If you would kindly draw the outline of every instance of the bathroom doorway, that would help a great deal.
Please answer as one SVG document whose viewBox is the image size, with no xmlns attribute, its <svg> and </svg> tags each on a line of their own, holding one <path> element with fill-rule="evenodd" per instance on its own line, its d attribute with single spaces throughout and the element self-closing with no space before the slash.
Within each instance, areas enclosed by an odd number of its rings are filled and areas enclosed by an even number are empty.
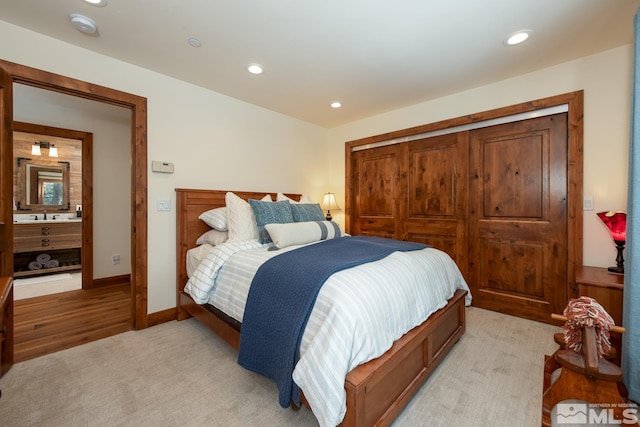
<svg viewBox="0 0 640 427">
<path fill-rule="evenodd" d="M 65 289 L 73 290 L 79 276 L 71 271 L 60 272 L 53 270 L 50 283 L 46 282 L 46 270 L 29 271 L 31 266 L 39 267 L 38 263 L 24 256 L 40 254 L 26 251 L 34 248 L 18 248 L 18 239 L 26 239 L 15 230 L 22 228 L 46 228 L 47 236 L 42 237 L 44 254 L 68 255 L 64 265 L 70 270 L 82 265 L 82 290 L 106 284 L 130 282 L 131 268 L 131 190 L 130 158 L 131 136 L 131 115 L 129 109 L 19 84 L 14 84 L 14 197 L 16 201 L 15 218 L 32 223 L 27 225 L 14 221 L 14 272 L 14 276 L 40 276 L 29 280 L 16 280 L 16 299 L 32 293 L 19 289 L 22 282 L 36 291 L 50 289 L 52 293 Z M 58 213 L 64 223 L 43 224 L 32 220 L 38 217 L 43 220 L 44 204 L 26 204 L 23 174 L 26 167 L 45 164 L 67 165 L 65 199 L 61 205 L 49 210 L 48 221 L 52 220 L 51 211 Z M 51 161 L 49 148 L 42 149 L 41 155 L 32 155 L 29 151 L 33 144 L 55 144 L 58 157 Z M 75 227 L 83 229 L 79 237 L 72 229 L 69 217 L 76 221 Z M 61 227 L 66 227 L 62 242 L 55 231 Z M 73 252 L 79 242 L 82 253 L 77 255 Z M 52 246 L 56 243 L 67 251 L 57 251 Z M 26 165 L 18 166 L 19 158 L 25 159 Z M 32 242 L 31 235 L 26 240 Z"/>
<path fill-rule="evenodd" d="M 130 134 L 130 163 L 131 191 L 129 192 L 131 207 L 129 214 L 131 243 L 130 251 L 131 259 L 131 326 L 135 329 L 142 329 L 148 326 L 147 310 L 147 173 L 147 100 L 142 97 L 101 86 L 6 61 L 0 59 L 0 65 L 12 78 L 14 83 L 47 90 L 101 103 L 123 107 L 129 111 L 131 119 Z"/>
<path fill-rule="evenodd" d="M 93 133 L 13 120 L 13 201 L 14 245 L 14 299 L 18 300 L 80 289 L 91 289 L 93 284 Z M 42 101 L 18 87 L 17 116 L 28 116 L 35 121 L 41 121 Z M 43 93 L 39 95 L 44 98 L 47 94 Z"/>
</svg>

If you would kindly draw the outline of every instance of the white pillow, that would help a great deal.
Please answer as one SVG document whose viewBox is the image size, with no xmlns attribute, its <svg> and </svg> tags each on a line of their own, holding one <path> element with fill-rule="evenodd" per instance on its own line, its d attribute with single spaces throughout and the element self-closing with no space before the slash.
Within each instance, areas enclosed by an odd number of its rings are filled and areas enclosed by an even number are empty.
<svg viewBox="0 0 640 427">
<path fill-rule="evenodd" d="M 188 277 L 192 277 L 193 274 L 196 270 L 201 261 L 202 261 L 212 247 L 211 245 L 205 243 L 194 248 L 189 249 L 187 252 L 186 263 L 186 268 Z"/>
<path fill-rule="evenodd" d="M 197 245 L 207 244 L 215 246 L 219 245 L 225 242 L 228 238 L 228 231 L 221 231 L 213 229 L 206 232 L 199 237 L 196 242 Z"/>
<path fill-rule="evenodd" d="M 288 197 L 282 193 L 277 193 L 277 197 L 276 201 L 280 201 L 289 200 L 291 204 L 292 203 L 313 203 L 309 195 L 302 195 L 300 199 L 300 201 L 296 201 Z"/>
<path fill-rule="evenodd" d="M 231 192 L 226 192 L 225 199 L 227 210 L 227 220 L 229 236 L 227 241 L 253 240 L 258 238 L 257 226 L 253 212 L 249 203 Z M 260 201 L 272 201 L 271 195 L 266 195 Z"/>
<path fill-rule="evenodd" d="M 265 228 L 269 234 L 274 244 L 277 248 L 283 248 L 288 246 L 305 244 L 314 242 L 342 237 L 344 234 L 337 223 L 330 221 L 310 221 L 308 222 L 286 223 L 281 224 L 277 223 L 266 224 Z"/>
<path fill-rule="evenodd" d="M 227 207 L 220 207 L 205 212 L 200 215 L 199 219 L 206 223 L 210 227 L 220 231 L 228 231 L 227 218 Z"/>
</svg>

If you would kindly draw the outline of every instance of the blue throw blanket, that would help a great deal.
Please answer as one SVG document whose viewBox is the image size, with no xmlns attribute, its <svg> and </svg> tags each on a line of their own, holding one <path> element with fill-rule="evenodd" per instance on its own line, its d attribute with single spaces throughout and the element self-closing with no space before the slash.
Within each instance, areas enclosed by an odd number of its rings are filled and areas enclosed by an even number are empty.
<svg viewBox="0 0 640 427">
<path fill-rule="evenodd" d="M 296 406 L 300 406 L 300 392 L 291 375 L 299 358 L 299 347 L 307 321 L 321 287 L 331 274 L 351 267 L 381 259 L 396 251 L 407 251 L 427 248 L 424 244 L 372 237 L 358 236 L 340 238 L 317 243 L 284 253 L 270 259 L 259 268 L 251 284 L 242 322 L 238 363 L 247 369 L 260 373 L 276 381 L 279 391 L 279 404 L 287 408 L 292 400 Z"/>
</svg>

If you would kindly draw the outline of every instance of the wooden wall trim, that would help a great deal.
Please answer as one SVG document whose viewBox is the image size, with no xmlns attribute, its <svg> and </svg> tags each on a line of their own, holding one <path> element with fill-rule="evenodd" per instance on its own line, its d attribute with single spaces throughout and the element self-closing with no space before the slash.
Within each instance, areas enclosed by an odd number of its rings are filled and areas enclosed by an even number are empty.
<svg viewBox="0 0 640 427">
<path fill-rule="evenodd" d="M 147 104 L 146 98 L 79 80 L 14 63 L 0 59 L 0 67 L 7 71 L 12 77 L 14 82 L 92 100 L 128 108 L 132 111 L 132 134 L 131 157 L 132 163 L 131 220 L 131 247 L 132 255 L 131 290 L 132 294 L 131 315 L 134 329 L 142 329 L 147 327 L 147 260 L 148 256 L 147 241 L 148 237 L 147 222 Z"/>
<path fill-rule="evenodd" d="M 583 255 L 583 213 L 582 209 L 583 191 L 583 153 L 584 149 L 583 141 L 584 92 L 583 90 L 568 93 L 454 118 L 372 136 L 345 142 L 345 229 L 347 233 L 351 232 L 351 208 L 350 204 L 352 197 L 350 185 L 351 169 L 351 155 L 353 147 L 399 138 L 480 122 L 521 113 L 529 112 L 564 104 L 568 105 L 568 190 L 567 212 L 568 222 L 568 255 L 567 259 L 568 295 L 574 295 L 575 283 L 575 265 L 582 265 Z"/>
<path fill-rule="evenodd" d="M 176 320 L 178 316 L 177 311 L 177 306 L 176 308 L 172 308 L 164 310 L 158 312 L 150 313 L 147 317 L 147 326 L 150 327 L 158 325 L 164 323 Z"/>
</svg>

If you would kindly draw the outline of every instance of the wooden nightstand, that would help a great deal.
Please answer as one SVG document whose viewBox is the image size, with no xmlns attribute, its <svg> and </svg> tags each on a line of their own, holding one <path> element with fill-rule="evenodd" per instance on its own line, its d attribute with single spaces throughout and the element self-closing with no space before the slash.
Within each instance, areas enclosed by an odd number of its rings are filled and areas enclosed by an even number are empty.
<svg viewBox="0 0 640 427">
<path fill-rule="evenodd" d="M 622 326 L 623 298 L 624 275 L 612 273 L 605 268 L 585 266 L 576 266 L 576 284 L 579 296 L 587 296 L 596 299 L 613 319 L 616 325 Z M 620 366 L 622 338 L 620 334 L 612 332 L 610 342 L 617 352 L 615 363 Z"/>
</svg>

